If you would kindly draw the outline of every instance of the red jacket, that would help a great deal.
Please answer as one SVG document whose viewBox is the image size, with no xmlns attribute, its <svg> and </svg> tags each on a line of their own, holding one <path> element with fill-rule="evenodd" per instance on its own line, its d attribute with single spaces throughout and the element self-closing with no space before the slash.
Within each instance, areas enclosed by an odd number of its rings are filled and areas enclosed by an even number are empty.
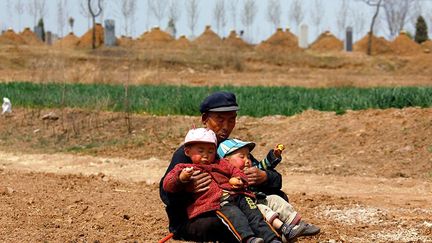
<svg viewBox="0 0 432 243">
<path fill-rule="evenodd" d="M 230 164 L 226 159 L 222 159 L 210 165 L 182 163 L 178 164 L 165 176 L 163 183 L 163 189 L 168 192 L 172 193 L 177 192 L 184 191 L 187 186 L 190 186 L 190 183 L 182 183 L 179 179 L 179 175 L 183 168 L 190 167 L 194 167 L 194 170 L 200 170 L 209 173 L 213 179 L 209 186 L 209 189 L 203 192 L 197 193 L 194 194 L 194 202 L 187 207 L 187 212 L 190 219 L 206 212 L 217 210 L 219 209 L 223 190 L 229 191 L 232 194 L 243 194 L 253 198 L 255 198 L 254 194 L 249 190 L 245 189 L 234 190 L 229 183 L 229 179 L 232 177 L 240 177 L 244 183 L 244 187 L 247 188 L 247 176 L 239 169 Z"/>
</svg>

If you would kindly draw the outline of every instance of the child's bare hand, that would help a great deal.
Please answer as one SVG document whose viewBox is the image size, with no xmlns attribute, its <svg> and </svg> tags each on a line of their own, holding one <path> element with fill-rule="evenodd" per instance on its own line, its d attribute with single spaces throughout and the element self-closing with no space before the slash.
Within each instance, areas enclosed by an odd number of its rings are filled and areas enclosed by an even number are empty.
<svg viewBox="0 0 432 243">
<path fill-rule="evenodd" d="M 180 181 L 186 183 L 184 182 L 188 182 L 190 181 L 193 174 L 193 167 L 189 167 L 182 169 L 182 171 L 180 172 L 179 179 Z"/>
<path fill-rule="evenodd" d="M 243 182 L 240 177 L 233 177 L 229 179 L 229 183 L 234 189 L 238 189 L 243 188 Z"/>
<path fill-rule="evenodd" d="M 283 144 L 280 144 L 276 145 L 276 146 L 273 151 L 273 153 L 275 156 L 276 157 L 280 158 L 282 153 L 282 152 L 285 148 Z"/>
</svg>

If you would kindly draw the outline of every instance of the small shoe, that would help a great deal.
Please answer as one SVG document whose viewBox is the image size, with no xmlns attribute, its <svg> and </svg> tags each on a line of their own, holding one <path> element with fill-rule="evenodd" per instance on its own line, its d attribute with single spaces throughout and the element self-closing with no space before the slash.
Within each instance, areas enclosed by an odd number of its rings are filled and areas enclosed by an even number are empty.
<svg viewBox="0 0 432 243">
<path fill-rule="evenodd" d="M 262 238 L 252 237 L 250 238 L 245 242 L 250 243 L 264 243 L 264 240 Z"/>
<path fill-rule="evenodd" d="M 291 225 L 283 224 L 281 228 L 280 229 L 284 239 L 285 237 L 286 241 L 290 242 L 294 240 L 298 237 L 301 236 L 305 229 L 305 224 L 300 222 L 298 225 Z"/>
<path fill-rule="evenodd" d="M 320 233 L 320 228 L 312 224 L 306 223 L 308 222 L 301 221 L 300 223 L 304 224 L 305 228 L 303 232 L 302 232 L 300 236 L 312 236 L 317 234 Z"/>
</svg>

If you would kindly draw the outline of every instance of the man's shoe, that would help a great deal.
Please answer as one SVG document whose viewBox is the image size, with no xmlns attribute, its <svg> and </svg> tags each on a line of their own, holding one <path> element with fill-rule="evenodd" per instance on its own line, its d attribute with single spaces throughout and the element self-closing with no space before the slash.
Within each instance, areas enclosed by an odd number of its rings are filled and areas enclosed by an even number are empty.
<svg viewBox="0 0 432 243">
<path fill-rule="evenodd" d="M 317 234 L 320 233 L 320 228 L 312 224 L 306 223 L 308 222 L 301 221 L 300 223 L 304 224 L 305 228 L 303 232 L 302 232 L 300 236 L 312 236 Z"/>
</svg>

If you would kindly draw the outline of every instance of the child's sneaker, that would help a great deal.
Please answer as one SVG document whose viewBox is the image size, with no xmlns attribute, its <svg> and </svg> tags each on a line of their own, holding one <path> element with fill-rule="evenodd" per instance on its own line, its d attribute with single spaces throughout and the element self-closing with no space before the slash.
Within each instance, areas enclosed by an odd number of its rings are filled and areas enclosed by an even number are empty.
<svg viewBox="0 0 432 243">
<path fill-rule="evenodd" d="M 305 225 L 306 224 L 300 223 L 297 225 L 291 225 L 283 224 L 281 228 L 280 229 L 283 236 L 287 242 L 290 242 L 294 240 L 303 233 L 306 228 Z"/>
<path fill-rule="evenodd" d="M 250 238 L 245 242 L 250 243 L 264 243 L 264 240 L 262 238 L 252 237 Z"/>
</svg>

